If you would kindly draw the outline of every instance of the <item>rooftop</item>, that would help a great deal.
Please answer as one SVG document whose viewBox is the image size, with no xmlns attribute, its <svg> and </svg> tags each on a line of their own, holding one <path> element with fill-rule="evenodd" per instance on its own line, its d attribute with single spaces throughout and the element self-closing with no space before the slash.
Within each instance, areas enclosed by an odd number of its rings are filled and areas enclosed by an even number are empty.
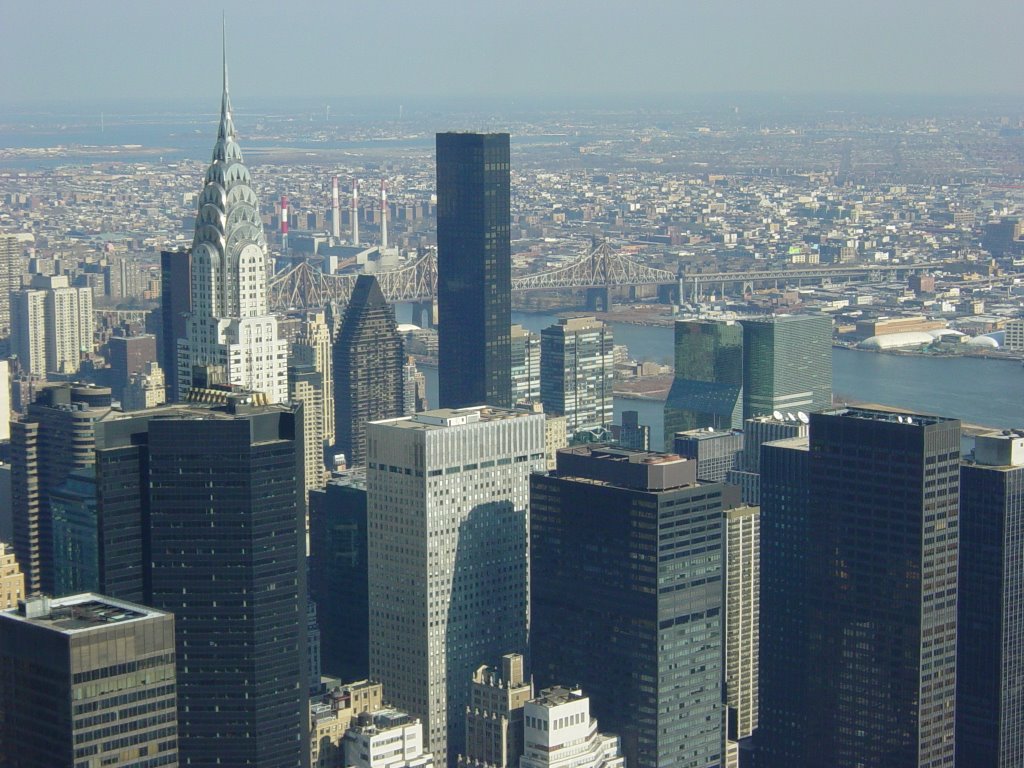
<svg viewBox="0 0 1024 768">
<path fill-rule="evenodd" d="M 370 423 L 405 429 L 433 430 L 484 422 L 491 422 L 519 418 L 533 414 L 532 410 L 520 409 L 504 409 L 487 406 L 475 406 L 457 409 L 442 408 L 421 412 L 414 415 L 383 420 Z"/>
<path fill-rule="evenodd" d="M 903 414 L 889 411 L 852 407 L 845 407 L 824 411 L 822 415 L 837 416 L 882 422 L 921 426 L 933 425 L 958 420 L 946 417 L 918 414 Z"/>
<path fill-rule="evenodd" d="M 83 593 L 54 599 L 43 596 L 32 597 L 20 602 L 18 608 L 3 611 L 0 615 L 4 619 L 32 623 L 67 635 L 142 619 L 165 616 L 167 613 L 136 604 L 93 593 Z"/>
</svg>

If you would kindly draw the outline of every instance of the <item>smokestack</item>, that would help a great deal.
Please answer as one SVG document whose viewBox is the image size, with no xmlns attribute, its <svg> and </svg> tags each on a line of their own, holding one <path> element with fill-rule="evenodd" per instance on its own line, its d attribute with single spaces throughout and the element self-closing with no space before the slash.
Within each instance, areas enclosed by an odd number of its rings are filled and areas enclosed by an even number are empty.
<svg viewBox="0 0 1024 768">
<path fill-rule="evenodd" d="M 359 208 L 358 204 L 359 186 L 359 181 L 357 177 L 353 182 L 351 202 L 352 245 L 359 246 Z"/>
<path fill-rule="evenodd" d="M 387 214 L 388 213 L 386 183 L 382 178 L 380 193 L 381 217 L 381 251 L 387 249 Z"/>
<path fill-rule="evenodd" d="M 340 237 L 340 215 L 339 192 L 339 187 L 338 176 L 334 175 L 332 182 L 332 237 L 337 241 Z"/>
<path fill-rule="evenodd" d="M 280 230 L 281 234 L 282 251 L 287 251 L 288 245 L 289 211 L 289 205 L 287 196 L 282 195 L 280 202 L 281 212 L 281 226 Z"/>
</svg>

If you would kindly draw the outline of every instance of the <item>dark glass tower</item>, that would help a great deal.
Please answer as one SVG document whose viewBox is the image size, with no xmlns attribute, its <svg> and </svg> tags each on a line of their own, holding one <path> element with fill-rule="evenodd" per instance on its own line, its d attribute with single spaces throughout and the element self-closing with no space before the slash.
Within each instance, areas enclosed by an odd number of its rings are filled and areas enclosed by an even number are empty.
<svg viewBox="0 0 1024 768">
<path fill-rule="evenodd" d="M 958 607 L 959 632 L 956 713 L 957 718 L 956 745 L 958 768 L 1007 768 L 1024 765 L 1024 692 L 1021 688 L 1021 671 L 1024 666 L 1024 479 L 1024 436 L 1010 432 L 976 436 L 974 456 L 961 469 L 959 602 Z"/>
<path fill-rule="evenodd" d="M 178 380 L 178 340 L 187 337 L 187 317 L 191 310 L 191 289 L 190 285 L 191 263 L 191 253 L 187 251 L 161 251 L 161 330 L 159 362 L 164 372 L 167 397 L 167 402 L 177 402 L 182 395 Z"/>
<path fill-rule="evenodd" d="M 359 275 L 333 348 L 336 450 L 345 454 L 349 466 L 363 465 L 366 459 L 366 425 L 368 421 L 394 418 L 404 415 L 403 369 L 405 361 L 402 338 L 398 333 L 393 308 L 387 303 L 375 276 Z"/>
<path fill-rule="evenodd" d="M 511 256 L 510 233 L 510 136 L 506 134 L 441 133 L 436 136 L 439 344 L 439 406 L 454 408 L 485 404 L 506 408 L 512 406 L 511 377 Z"/>
<path fill-rule="evenodd" d="M 953 765 L 956 668 L 958 515 L 960 463 L 960 422 L 949 419 L 857 409 L 812 414 L 807 455 L 786 461 L 773 454 L 776 443 L 762 447 L 762 552 L 760 765 L 766 768 L 859 768 L 917 768 Z M 791 470 L 806 467 L 804 478 Z M 800 487 L 809 487 L 809 496 L 801 496 Z"/>
<path fill-rule="evenodd" d="M 675 322 L 675 376 L 665 407 L 665 436 L 667 447 L 671 448 L 673 436 L 677 432 L 709 427 L 726 430 L 742 427 L 743 353 L 743 328 L 736 322 L 690 320 Z"/>
<path fill-rule="evenodd" d="M 722 759 L 722 717 L 723 485 L 696 482 L 696 462 L 645 452 L 588 446 L 559 451 L 556 473 L 531 476 L 531 644 L 534 672 L 539 688 L 560 680 L 574 680 L 590 695 L 595 716 L 621 737 L 627 765 L 642 768 L 670 765 L 682 768 L 718 768 Z"/>
<path fill-rule="evenodd" d="M 830 408 L 832 404 L 832 319 L 826 315 L 779 315 L 763 319 L 743 320 L 743 419 L 772 414 L 776 410 L 786 413 L 809 412 Z"/>
<path fill-rule="evenodd" d="M 179 406 L 151 410 L 101 424 L 97 466 L 102 580 L 104 588 L 121 593 L 143 592 L 146 603 L 174 614 L 177 631 L 178 701 L 183 765 L 303 766 L 308 745 L 306 630 L 304 459 L 301 407 L 293 405 L 251 406 L 252 393 L 223 394 L 223 404 Z"/>
</svg>

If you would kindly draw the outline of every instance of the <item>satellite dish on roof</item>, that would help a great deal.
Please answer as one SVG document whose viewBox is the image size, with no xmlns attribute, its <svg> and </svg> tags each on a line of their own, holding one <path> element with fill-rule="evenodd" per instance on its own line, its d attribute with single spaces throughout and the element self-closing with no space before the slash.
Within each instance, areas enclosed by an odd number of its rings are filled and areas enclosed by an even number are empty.
<svg viewBox="0 0 1024 768">
<path fill-rule="evenodd" d="M 898 423 L 902 424 L 903 422 L 903 418 L 901 415 L 897 415 L 897 419 Z"/>
<path fill-rule="evenodd" d="M 795 415 L 791 412 L 787 412 L 787 419 L 791 421 L 796 421 L 797 419 Z"/>
<path fill-rule="evenodd" d="M 783 414 L 779 410 L 775 410 L 774 412 L 773 410 L 773 417 L 777 420 L 781 421 L 784 420 Z"/>
<path fill-rule="evenodd" d="M 797 417 L 799 421 L 805 424 L 809 424 L 809 418 L 808 414 L 802 411 L 797 411 Z"/>
</svg>

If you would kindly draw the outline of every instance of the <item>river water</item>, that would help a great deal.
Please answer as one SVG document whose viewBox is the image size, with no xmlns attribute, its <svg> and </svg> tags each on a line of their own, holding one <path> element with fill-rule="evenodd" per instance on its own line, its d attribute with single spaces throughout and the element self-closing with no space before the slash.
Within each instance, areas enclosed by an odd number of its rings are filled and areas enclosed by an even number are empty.
<svg viewBox="0 0 1024 768">
<path fill-rule="evenodd" d="M 836 401 L 875 403 L 924 413 L 955 417 L 967 423 L 997 427 L 1024 427 L 1024 369 L 1019 362 L 978 358 L 883 354 L 835 348 L 833 352 L 833 390 Z M 632 359 L 671 363 L 673 354 L 673 331 L 672 327 L 611 323 L 615 342 L 628 345 Z M 626 410 L 638 410 L 641 423 L 652 427 L 652 447 L 663 445 L 663 402 L 630 398 L 616 397 L 614 402 L 615 422 L 621 424 L 621 413 Z M 513 321 L 536 333 L 559 320 L 554 314 L 513 312 Z M 437 403 L 436 371 L 425 369 L 428 381 L 428 396 L 432 405 Z"/>
</svg>

